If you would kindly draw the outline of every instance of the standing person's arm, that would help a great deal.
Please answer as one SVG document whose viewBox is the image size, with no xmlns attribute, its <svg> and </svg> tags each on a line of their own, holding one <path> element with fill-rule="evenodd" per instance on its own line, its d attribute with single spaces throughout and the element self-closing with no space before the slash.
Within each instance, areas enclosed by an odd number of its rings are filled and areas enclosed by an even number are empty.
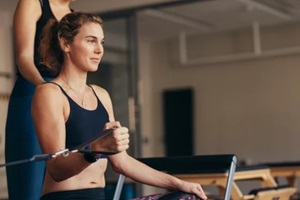
<svg viewBox="0 0 300 200">
<path fill-rule="evenodd" d="M 42 13 L 41 6 L 38 0 L 19 0 L 17 7 L 15 11 L 13 23 L 14 31 L 14 37 L 16 56 L 16 61 L 19 71 L 24 78 L 35 85 L 41 84 L 44 80 L 37 69 L 34 63 L 34 43 L 36 28 L 36 23 L 41 15 Z"/>
</svg>

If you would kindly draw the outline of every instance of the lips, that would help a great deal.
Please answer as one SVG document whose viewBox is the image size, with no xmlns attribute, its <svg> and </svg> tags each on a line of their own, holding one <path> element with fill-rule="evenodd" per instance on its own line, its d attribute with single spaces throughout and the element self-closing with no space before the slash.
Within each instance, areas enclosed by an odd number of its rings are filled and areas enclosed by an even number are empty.
<svg viewBox="0 0 300 200">
<path fill-rule="evenodd" d="M 91 58 L 92 61 L 95 62 L 99 63 L 100 62 L 100 58 Z"/>
</svg>

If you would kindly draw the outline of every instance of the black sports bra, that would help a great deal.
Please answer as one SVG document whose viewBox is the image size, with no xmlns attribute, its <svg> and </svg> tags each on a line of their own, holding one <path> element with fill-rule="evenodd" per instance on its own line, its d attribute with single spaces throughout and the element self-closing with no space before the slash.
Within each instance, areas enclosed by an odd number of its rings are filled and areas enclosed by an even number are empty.
<svg viewBox="0 0 300 200">
<path fill-rule="evenodd" d="M 47 82 L 57 85 L 68 99 L 70 106 L 70 112 L 69 117 L 65 124 L 66 128 L 66 148 L 71 149 L 81 144 L 98 134 L 103 130 L 106 123 L 109 122 L 109 117 L 107 112 L 103 105 L 96 94 L 92 86 L 88 85 L 93 91 L 97 99 L 97 108 L 94 110 L 87 110 L 78 105 L 73 99 L 68 96 L 68 95 L 60 85 L 54 82 Z"/>
</svg>

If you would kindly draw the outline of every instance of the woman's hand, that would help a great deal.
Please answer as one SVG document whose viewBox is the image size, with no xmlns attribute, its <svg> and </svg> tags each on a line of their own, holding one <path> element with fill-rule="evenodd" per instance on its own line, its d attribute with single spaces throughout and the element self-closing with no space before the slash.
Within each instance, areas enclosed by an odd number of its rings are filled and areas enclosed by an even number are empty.
<svg viewBox="0 0 300 200">
<path fill-rule="evenodd" d="M 127 150 L 129 147 L 129 137 L 128 128 L 124 127 L 121 126 L 120 122 L 116 121 L 117 122 L 109 122 L 105 124 L 105 128 L 103 129 L 109 129 L 113 128 L 114 130 L 109 134 L 104 137 L 97 140 L 90 145 L 90 149 L 98 151 L 115 152 L 121 152 Z"/>
<path fill-rule="evenodd" d="M 183 180 L 181 184 L 178 189 L 179 190 L 180 190 L 184 192 L 191 193 L 196 195 L 202 199 L 207 199 L 207 197 L 204 192 L 200 184 L 196 183 L 188 182 L 184 181 Z"/>
</svg>

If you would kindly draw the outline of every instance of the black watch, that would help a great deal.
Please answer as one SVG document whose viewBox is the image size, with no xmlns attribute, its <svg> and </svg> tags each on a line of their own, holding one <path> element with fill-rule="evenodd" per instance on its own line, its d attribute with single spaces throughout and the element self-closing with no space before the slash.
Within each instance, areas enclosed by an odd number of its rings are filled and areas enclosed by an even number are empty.
<svg viewBox="0 0 300 200">
<path fill-rule="evenodd" d="M 87 152 L 85 153 L 84 154 L 84 158 L 87 162 L 92 163 L 93 163 L 100 159 L 101 157 L 102 156 L 97 156 L 92 152 Z"/>
</svg>

